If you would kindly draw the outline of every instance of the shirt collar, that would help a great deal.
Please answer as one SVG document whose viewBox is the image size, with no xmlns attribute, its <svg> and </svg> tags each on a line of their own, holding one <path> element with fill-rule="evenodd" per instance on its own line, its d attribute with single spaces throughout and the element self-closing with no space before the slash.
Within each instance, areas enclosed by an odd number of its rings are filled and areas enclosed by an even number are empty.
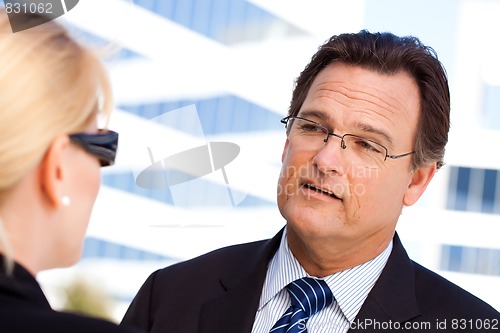
<svg viewBox="0 0 500 333">
<path fill-rule="evenodd" d="M 387 261 L 392 250 L 393 243 L 392 240 L 383 252 L 373 259 L 365 263 L 323 278 L 332 291 L 336 301 L 343 313 L 350 322 L 354 320 L 362 305 L 381 273 Z M 269 265 L 267 275 L 263 287 L 263 291 L 259 306 L 259 311 L 291 282 L 309 275 L 294 256 L 289 248 L 287 240 L 287 232 L 285 227 L 279 248 Z"/>
<path fill-rule="evenodd" d="M 269 264 L 267 275 L 263 287 L 263 291 L 259 306 L 259 310 L 263 307 L 272 299 L 284 288 L 293 281 L 308 276 L 308 274 L 293 255 L 288 245 L 287 238 L 287 231 L 285 227 L 278 250 Z"/>
</svg>

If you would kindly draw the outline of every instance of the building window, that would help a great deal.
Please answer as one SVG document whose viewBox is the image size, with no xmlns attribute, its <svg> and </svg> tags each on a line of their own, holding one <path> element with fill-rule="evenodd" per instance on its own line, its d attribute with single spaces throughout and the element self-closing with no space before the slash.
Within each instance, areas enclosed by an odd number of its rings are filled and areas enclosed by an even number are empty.
<svg viewBox="0 0 500 333">
<path fill-rule="evenodd" d="M 441 270 L 466 273 L 492 275 L 500 275 L 500 265 L 497 264 L 500 262 L 500 250 L 496 249 L 491 249 L 470 247 L 447 245 L 443 245 L 441 253 L 441 263 L 440 268 Z"/>
<path fill-rule="evenodd" d="M 498 174 L 499 170 L 487 169 L 483 169 L 460 167 L 451 167 L 450 172 L 450 177 L 448 193 L 447 209 L 462 211 L 469 211 L 496 214 L 500 214 L 500 178 Z"/>
<path fill-rule="evenodd" d="M 486 128 L 491 129 L 500 130 L 500 86 L 485 85 L 483 92 L 483 96 L 482 115 L 484 123 Z"/>
</svg>

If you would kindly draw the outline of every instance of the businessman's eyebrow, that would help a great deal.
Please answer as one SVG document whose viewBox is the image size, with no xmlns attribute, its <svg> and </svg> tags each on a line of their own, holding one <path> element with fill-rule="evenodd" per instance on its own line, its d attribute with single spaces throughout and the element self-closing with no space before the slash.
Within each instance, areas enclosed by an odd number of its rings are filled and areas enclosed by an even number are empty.
<svg viewBox="0 0 500 333">
<path fill-rule="evenodd" d="M 367 133 L 374 134 L 382 138 L 383 139 L 383 143 L 387 145 L 391 148 L 393 147 L 393 141 L 390 135 L 384 131 L 380 129 L 376 128 L 371 125 L 364 123 L 358 122 L 355 126 L 356 129 L 362 132 Z"/>
</svg>

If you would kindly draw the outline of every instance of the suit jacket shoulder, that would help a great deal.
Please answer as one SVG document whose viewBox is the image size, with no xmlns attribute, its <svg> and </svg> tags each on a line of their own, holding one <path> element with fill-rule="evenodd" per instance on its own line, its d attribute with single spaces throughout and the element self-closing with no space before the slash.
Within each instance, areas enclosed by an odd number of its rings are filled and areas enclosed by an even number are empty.
<svg viewBox="0 0 500 333">
<path fill-rule="evenodd" d="M 415 332 L 422 331 L 424 326 L 430 326 L 431 331 L 448 332 L 455 332 L 456 324 L 467 321 L 469 323 L 460 331 L 467 332 L 482 332 L 481 327 L 470 327 L 470 324 L 498 323 L 496 327 L 500 327 L 500 313 L 483 301 L 439 275 L 410 260 L 399 239 L 397 233 L 394 238 L 393 249 L 388 261 L 375 285 L 369 294 L 356 318 L 354 324 L 349 332 L 360 332 L 368 330 L 379 332 L 397 331 L 399 327 L 410 328 L 406 331 Z M 487 333 L 491 330 L 483 330 Z"/>
<path fill-rule="evenodd" d="M 495 318 L 500 319 L 498 311 L 485 302 L 474 295 L 432 271 L 414 262 L 415 270 L 415 292 L 423 310 L 428 313 L 434 313 L 434 317 L 454 319 L 491 319 Z"/>
</svg>

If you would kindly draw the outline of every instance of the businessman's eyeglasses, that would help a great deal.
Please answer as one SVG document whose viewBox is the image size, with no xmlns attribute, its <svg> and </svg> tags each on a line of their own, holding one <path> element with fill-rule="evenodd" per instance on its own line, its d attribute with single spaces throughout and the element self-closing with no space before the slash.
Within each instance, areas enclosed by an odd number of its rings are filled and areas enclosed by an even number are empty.
<svg viewBox="0 0 500 333">
<path fill-rule="evenodd" d="M 347 134 L 341 135 L 330 132 L 327 127 L 314 121 L 305 118 L 288 116 L 280 120 L 285 126 L 289 140 L 297 143 L 298 145 L 307 149 L 318 150 L 325 146 L 331 135 L 340 139 L 340 145 L 345 154 L 347 160 L 356 165 L 369 168 L 377 168 L 388 158 L 393 159 L 397 159 L 416 153 L 414 151 L 398 155 L 390 155 L 387 148 L 381 144 L 369 139 L 353 134 Z"/>
</svg>

